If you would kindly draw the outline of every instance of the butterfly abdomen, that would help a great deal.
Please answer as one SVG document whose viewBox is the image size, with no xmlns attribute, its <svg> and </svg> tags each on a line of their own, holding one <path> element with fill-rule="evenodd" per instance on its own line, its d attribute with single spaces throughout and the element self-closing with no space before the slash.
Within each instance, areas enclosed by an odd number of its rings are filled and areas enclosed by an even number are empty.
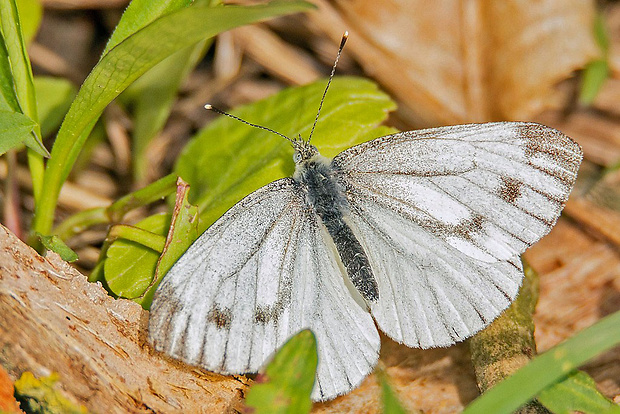
<svg viewBox="0 0 620 414">
<path fill-rule="evenodd" d="M 314 210 L 321 219 L 332 239 L 349 278 L 361 295 L 368 301 L 377 301 L 379 296 L 378 287 L 365 251 L 350 227 L 343 218 L 349 211 L 348 202 L 344 194 L 344 190 L 338 179 L 338 172 L 326 158 L 318 155 L 311 158 L 299 166 L 294 179 L 306 189 L 306 201 Z"/>
</svg>

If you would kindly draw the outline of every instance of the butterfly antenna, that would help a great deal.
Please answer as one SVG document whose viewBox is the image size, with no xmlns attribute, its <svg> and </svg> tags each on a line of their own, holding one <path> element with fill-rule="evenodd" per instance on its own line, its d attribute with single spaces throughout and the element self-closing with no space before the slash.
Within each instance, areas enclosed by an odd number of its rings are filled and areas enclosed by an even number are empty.
<svg viewBox="0 0 620 414">
<path fill-rule="evenodd" d="M 342 37 L 338 52 L 333 66 L 331 72 L 328 82 L 323 94 L 316 117 L 314 122 L 307 142 L 309 143 L 315 129 L 323 104 L 325 97 L 335 73 L 336 68 L 343 49 L 348 38 L 348 31 L 345 31 Z"/>
<path fill-rule="evenodd" d="M 294 144 L 294 140 L 274 130 L 257 124 L 251 123 L 234 115 L 228 113 L 212 106 L 211 104 L 205 104 L 204 108 L 226 116 L 236 120 L 253 127 L 271 132 L 272 133 L 280 136 L 284 138 L 290 142 Z"/>
</svg>

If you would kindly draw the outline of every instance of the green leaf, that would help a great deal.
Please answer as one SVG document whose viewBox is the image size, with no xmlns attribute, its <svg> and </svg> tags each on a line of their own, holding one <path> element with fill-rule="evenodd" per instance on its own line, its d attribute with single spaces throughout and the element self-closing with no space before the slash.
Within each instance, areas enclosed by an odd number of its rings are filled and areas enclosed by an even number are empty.
<svg viewBox="0 0 620 414">
<path fill-rule="evenodd" d="M 43 8 L 38 0 L 18 0 L 16 1 L 22 25 L 22 30 L 24 38 L 26 44 L 29 44 L 37 33 L 43 14 Z"/>
<path fill-rule="evenodd" d="M 34 121 L 25 115 L 16 112 L 0 111 L 0 155 L 6 152 L 7 150 L 18 147 L 32 137 L 32 132 L 36 125 Z"/>
<path fill-rule="evenodd" d="M 538 396 L 538 400 L 547 408 L 555 414 L 570 414 L 576 411 L 587 414 L 616 414 L 620 413 L 620 407 L 604 396 L 597 390 L 595 381 L 587 374 L 581 371 L 575 371 L 564 380 L 545 389 Z"/>
<path fill-rule="evenodd" d="M 151 284 L 145 293 L 136 301 L 142 305 L 145 309 L 149 309 L 155 292 L 163 277 L 173 265 L 189 247 L 198 236 L 198 228 L 199 220 L 197 207 L 188 202 L 189 186 L 179 178 L 177 186 L 177 195 L 170 228 L 164 249 L 159 259 Z"/>
<path fill-rule="evenodd" d="M 0 36 L 0 110 L 10 111 L 20 113 L 22 113 L 18 100 L 13 79 L 12 70 L 6 43 L 3 36 Z"/>
<path fill-rule="evenodd" d="M 1 83 L 10 82 L 8 79 L 12 78 L 15 94 L 19 103 L 20 111 L 34 121 L 38 122 L 37 110 L 33 82 L 32 71 L 26 49 L 24 38 L 21 29 L 21 24 L 15 0 L 0 1 L 0 26 L 4 43 L 4 49 L 1 53 L 7 53 L 3 60 L 7 57 L 10 64 L 10 72 L 12 76 Z M 37 124 L 32 133 L 32 137 L 24 142 L 27 146 L 43 156 L 49 155 L 47 151 L 40 140 L 40 132 Z M 5 84 L 1 89 L 4 94 L 8 89 Z M 7 69 L 2 69 L 4 75 Z"/>
<path fill-rule="evenodd" d="M 599 12 L 596 17 L 594 24 L 594 37 L 601 51 L 602 57 L 594 60 L 588 63 L 583 70 L 582 75 L 579 97 L 579 102 L 583 105 L 590 106 L 598 94 L 598 93 L 609 76 L 610 71 L 608 59 L 609 45 L 609 37 L 607 29 L 605 25 L 605 13 Z"/>
<path fill-rule="evenodd" d="M 55 386 L 59 379 L 58 373 L 53 373 L 47 377 L 37 379 L 31 372 L 25 371 L 15 383 L 15 397 L 20 402 L 21 408 L 30 413 L 63 414 L 85 414 L 89 411 L 83 406 L 78 406 L 65 397 L 59 387 Z"/>
<path fill-rule="evenodd" d="M 304 330 L 287 341 L 276 354 L 265 370 L 264 374 L 259 374 L 255 382 L 248 391 L 246 399 L 246 405 L 255 409 L 255 414 L 268 413 L 308 413 L 312 405 L 310 398 L 315 379 L 318 357 L 315 335 L 309 330 Z"/>
<path fill-rule="evenodd" d="M 171 12 L 187 7 L 192 3 L 192 0 L 161 0 L 157 1 L 147 0 L 132 0 L 124 12 L 112 35 L 107 43 L 102 56 L 106 54 L 113 48 L 139 30 L 143 28 L 156 19 Z"/>
<path fill-rule="evenodd" d="M 276 179 L 292 175 L 294 171 L 293 151 L 289 142 L 274 134 L 260 130 L 222 116 L 201 131 L 184 149 L 176 164 L 175 171 L 193 187 L 190 201 L 198 205 L 201 212 L 201 230 L 209 226 L 229 208 L 248 194 Z M 326 98 L 312 141 L 324 156 L 331 157 L 351 146 L 394 131 L 385 127 L 377 127 L 387 116 L 388 111 L 394 109 L 395 104 L 370 81 L 357 78 L 344 77 L 334 79 Z M 311 129 L 326 82 L 322 80 L 302 87 L 287 89 L 269 98 L 235 110 L 231 112 L 248 121 L 271 128 L 290 137 L 302 136 L 307 137 Z"/>
<path fill-rule="evenodd" d="M 533 359 L 529 364 L 518 370 L 515 374 L 496 385 L 473 402 L 466 409 L 463 414 L 482 413 L 511 413 L 529 401 L 545 388 L 552 385 L 565 377 L 580 365 L 608 349 L 620 343 L 620 311 L 606 317 L 555 347 Z"/>
<path fill-rule="evenodd" d="M 55 235 L 53 236 L 47 236 L 37 233 L 37 236 L 40 240 L 45 248 L 54 252 L 58 254 L 64 261 L 69 262 L 73 262 L 78 260 L 78 255 L 62 241 L 62 239 Z"/>
<path fill-rule="evenodd" d="M 150 286 L 161 252 L 146 246 L 147 242 L 139 243 L 135 241 L 116 239 L 108 248 L 104 265 L 104 277 L 111 292 L 119 297 L 132 298 L 138 297 Z M 170 214 L 158 214 L 146 218 L 135 225 L 135 227 L 145 230 L 160 237 L 165 236 L 170 225 Z"/>
<path fill-rule="evenodd" d="M 207 6 L 189 7 L 163 16 L 125 39 L 101 58 L 82 86 L 61 127 L 52 150 L 52 155 L 48 163 L 44 181 L 45 195 L 37 205 L 32 228 L 46 235 L 50 231 L 59 192 L 71 169 L 82 147 L 90 129 L 101 114 L 104 108 L 135 80 L 156 64 L 177 51 L 231 28 L 277 16 L 303 11 L 313 7 L 310 3 L 298 1 L 276 2 L 255 6 L 231 6 L 212 8 Z"/>
<path fill-rule="evenodd" d="M 22 131 L 15 136 L 4 135 L 0 137 L 0 146 L 2 153 L 11 148 L 24 144 L 43 156 L 49 155 L 39 138 L 40 134 L 38 128 L 36 106 L 32 83 L 32 74 L 21 31 L 17 9 L 14 0 L 0 2 L 0 5 L 0 97 L 0 111 L 13 112 L 17 116 L 11 119 L 8 125 L 0 125 L 3 130 L 9 130 L 15 127 L 16 120 L 20 115 L 24 115 L 35 123 L 26 134 Z M 3 120 L 8 119 L 4 115 Z"/>
<path fill-rule="evenodd" d="M 41 128 L 41 133 L 42 137 L 46 137 L 59 127 L 73 100 L 77 92 L 75 86 L 69 81 L 62 78 L 43 76 L 36 76 L 34 80 L 38 112 Z"/>
<path fill-rule="evenodd" d="M 607 59 L 598 59 L 588 63 L 584 69 L 582 75 L 580 92 L 579 97 L 579 102 L 583 105 L 590 106 L 598 94 L 598 93 L 609 76 L 610 69 Z"/>
</svg>

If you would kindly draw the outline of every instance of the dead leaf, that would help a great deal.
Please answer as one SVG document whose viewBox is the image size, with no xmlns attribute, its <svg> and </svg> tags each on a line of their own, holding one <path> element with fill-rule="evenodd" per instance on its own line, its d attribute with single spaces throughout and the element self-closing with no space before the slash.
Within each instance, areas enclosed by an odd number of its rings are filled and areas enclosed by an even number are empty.
<svg viewBox="0 0 620 414">
<path fill-rule="evenodd" d="M 360 0 L 353 2 L 339 0 L 331 2 L 316 0 L 320 10 L 308 13 L 314 24 L 330 35 L 336 44 L 345 28 L 351 32 L 348 50 L 355 55 L 367 73 L 375 78 L 400 101 L 401 115 L 416 125 L 438 125 L 485 121 L 526 119 L 544 109 L 558 107 L 566 102 L 566 92 L 554 87 L 560 82 L 572 76 L 573 72 L 598 55 L 592 32 L 595 9 L 594 1 L 575 0 L 509 1 L 469 1 L 447 0 L 436 2 L 417 0 Z"/>
</svg>

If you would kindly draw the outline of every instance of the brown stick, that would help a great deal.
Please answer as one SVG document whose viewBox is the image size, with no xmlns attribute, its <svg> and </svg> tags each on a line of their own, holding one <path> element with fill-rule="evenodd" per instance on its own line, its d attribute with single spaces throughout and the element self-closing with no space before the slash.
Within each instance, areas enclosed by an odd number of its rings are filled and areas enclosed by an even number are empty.
<svg viewBox="0 0 620 414">
<path fill-rule="evenodd" d="M 85 406 L 92 412 L 120 413 L 169 412 L 222 412 L 241 410 L 242 398 L 248 383 L 244 377 L 227 377 L 211 373 L 179 363 L 156 353 L 145 342 L 148 312 L 132 301 L 112 299 L 99 284 L 88 283 L 85 277 L 51 252 L 47 258 L 42 257 L 0 225 L 0 351 L 0 364 L 4 366 L 14 381 L 25 371 L 31 371 L 37 376 L 45 376 L 53 372 L 59 372 L 61 388 L 70 399 Z"/>
</svg>

